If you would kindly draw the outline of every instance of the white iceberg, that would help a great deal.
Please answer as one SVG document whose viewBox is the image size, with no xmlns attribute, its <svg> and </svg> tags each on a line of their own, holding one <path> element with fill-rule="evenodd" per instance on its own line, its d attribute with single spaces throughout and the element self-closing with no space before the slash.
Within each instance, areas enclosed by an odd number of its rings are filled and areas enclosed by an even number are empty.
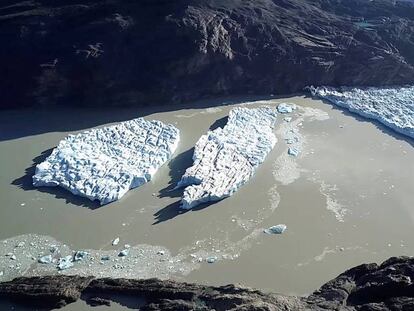
<svg viewBox="0 0 414 311">
<path fill-rule="evenodd" d="M 284 114 L 288 113 L 292 113 L 297 108 L 295 104 L 284 103 L 280 103 L 277 108 L 278 112 Z"/>
<path fill-rule="evenodd" d="M 364 117 L 377 120 L 386 126 L 404 135 L 414 138 L 414 86 L 405 86 L 407 87 L 385 88 L 350 88 L 344 87 L 337 89 L 330 87 L 309 87 L 312 95 L 329 101 L 334 104 L 345 108 Z"/>
<path fill-rule="evenodd" d="M 267 234 L 283 234 L 287 227 L 285 224 L 278 224 L 280 225 L 276 225 L 264 230 L 263 232 Z"/>
<path fill-rule="evenodd" d="M 38 259 L 38 262 L 42 264 L 49 264 L 53 262 L 53 259 L 52 255 L 45 255 L 47 256 L 42 256 L 42 257 Z"/>
<path fill-rule="evenodd" d="M 62 257 L 59 259 L 57 268 L 59 269 L 57 270 L 65 270 L 70 268 L 74 266 L 73 261 L 73 259 L 71 255 L 67 255 L 69 256 Z"/>
<path fill-rule="evenodd" d="M 179 130 L 171 125 L 167 125 L 159 121 L 147 121 L 142 118 L 138 118 L 111 126 L 91 130 L 75 135 L 70 135 L 60 142 L 49 157 L 37 166 L 33 180 L 33 186 L 61 186 L 76 195 L 82 196 L 92 200 L 99 200 L 101 204 L 106 204 L 119 199 L 130 189 L 140 186 L 149 181 L 159 168 L 172 156 L 179 142 Z"/>
<path fill-rule="evenodd" d="M 275 109 L 264 107 L 255 109 L 241 108 L 236 108 L 230 111 L 227 125 L 223 128 L 218 128 L 202 136 L 196 144 L 193 156 L 193 165 L 187 169 L 176 187 L 185 187 L 181 203 L 182 209 L 190 209 L 204 202 L 217 201 L 230 196 L 250 179 L 258 166 L 262 163 L 267 155 L 273 148 L 277 140 L 273 130 L 277 114 Z"/>
<path fill-rule="evenodd" d="M 298 148 L 292 147 L 291 146 L 288 150 L 288 154 L 292 156 L 296 156 L 295 157 L 299 155 L 299 151 L 300 152 Z"/>
</svg>

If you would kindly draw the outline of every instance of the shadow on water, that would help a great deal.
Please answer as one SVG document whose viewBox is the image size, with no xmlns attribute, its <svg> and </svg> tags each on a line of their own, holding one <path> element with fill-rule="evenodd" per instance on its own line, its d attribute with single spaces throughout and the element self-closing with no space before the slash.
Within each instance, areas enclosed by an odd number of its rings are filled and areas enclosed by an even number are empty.
<svg viewBox="0 0 414 311">
<path fill-rule="evenodd" d="M 183 188 L 175 188 L 187 168 L 191 166 L 193 163 L 192 157 L 194 152 L 194 147 L 187 150 L 176 156 L 168 165 L 170 173 L 170 181 L 167 187 L 161 190 L 158 197 L 181 198 L 183 192 Z M 179 200 L 172 203 L 158 211 L 154 215 L 155 222 L 152 224 L 155 225 L 170 220 L 180 215 L 193 211 L 199 211 L 218 202 L 210 202 L 202 204 L 190 210 L 180 209 L 180 200 Z M 227 123 L 227 117 L 217 120 L 209 129 L 220 127 Z"/>
<path fill-rule="evenodd" d="M 377 120 L 365 117 L 362 116 L 356 113 L 352 112 L 345 108 L 337 105 L 326 99 L 322 99 L 318 97 L 315 97 L 309 94 L 308 94 L 303 97 L 305 98 L 322 101 L 326 105 L 330 107 L 334 110 L 341 112 L 343 115 L 351 117 L 356 120 L 360 122 L 370 123 L 374 125 L 378 129 L 385 134 L 390 136 L 400 141 L 406 142 L 412 147 L 414 147 L 414 140 L 409 137 L 399 133 L 389 128 Z"/>
<path fill-rule="evenodd" d="M 225 97 L 212 99 L 196 100 L 186 103 L 144 107 L 107 107 L 103 110 L 102 107 L 90 108 L 56 108 L 56 107 L 29 109 L 11 110 L 5 110 L 0 113 L 0 142 L 24 137 L 52 132 L 66 132 L 84 130 L 94 127 L 114 122 L 120 122 L 150 115 L 150 114 L 197 108 L 201 109 L 213 107 L 230 105 L 253 101 L 292 97 L 300 94 L 273 97 L 256 95 Z"/>
<path fill-rule="evenodd" d="M 192 158 L 194 151 L 194 147 L 181 153 L 172 159 L 168 164 L 170 180 L 168 186 L 160 190 L 158 197 L 161 198 L 167 197 L 172 198 L 181 197 L 182 193 L 182 189 L 175 189 L 176 186 L 185 172 L 188 167 L 192 166 L 193 160 L 192 162 Z"/>
<path fill-rule="evenodd" d="M 183 214 L 190 212 L 194 212 L 202 210 L 215 204 L 219 202 L 220 201 L 209 202 L 201 204 L 193 208 L 188 210 L 180 208 L 180 201 L 176 201 L 158 211 L 154 214 L 155 222 L 151 225 L 156 225 L 161 223 L 172 219 Z"/>
<path fill-rule="evenodd" d="M 210 131 L 212 131 L 218 128 L 224 128 L 224 127 L 228 122 L 228 116 L 226 116 L 224 117 L 219 119 L 214 122 L 209 128 Z"/>
<path fill-rule="evenodd" d="M 62 188 L 58 187 L 34 187 L 32 183 L 32 177 L 35 173 L 35 169 L 37 165 L 44 161 L 52 152 L 54 148 L 52 148 L 42 152 L 39 156 L 35 157 L 32 161 L 32 165 L 25 169 L 25 174 L 22 176 L 14 180 L 11 184 L 20 188 L 26 191 L 33 190 L 53 195 L 56 199 L 64 199 L 66 202 L 66 204 L 72 204 L 77 206 L 84 207 L 94 210 L 100 207 L 100 204 L 96 201 L 91 201 L 88 199 L 74 195 L 70 192 Z"/>
</svg>

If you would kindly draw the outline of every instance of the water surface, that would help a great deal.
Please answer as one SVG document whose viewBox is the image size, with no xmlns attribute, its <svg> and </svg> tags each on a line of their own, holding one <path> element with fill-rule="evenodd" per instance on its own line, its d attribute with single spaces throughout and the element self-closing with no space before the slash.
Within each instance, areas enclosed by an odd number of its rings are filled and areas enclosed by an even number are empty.
<svg viewBox="0 0 414 311">
<path fill-rule="evenodd" d="M 302 97 L 293 97 L 288 99 L 248 100 L 249 107 L 274 106 L 281 102 L 297 103 L 301 108 L 292 114 L 292 122 L 283 121 L 284 115 L 278 117 L 277 135 L 278 143 L 253 178 L 232 197 L 185 213 L 180 212 L 178 208 L 181 192 L 172 190 L 186 168 L 191 165 L 192 148 L 199 137 L 209 129 L 224 125 L 230 109 L 243 103 L 214 107 L 224 102 L 213 101 L 196 108 L 162 112 L 135 109 L 105 110 L 38 111 L 2 112 L 0 119 L 0 196 L 2 200 L 0 212 L 0 241 L 27 234 L 49 236 L 67 245 L 71 249 L 115 250 L 110 241 L 119 236 L 122 244 L 160 246 L 170 251 L 172 257 L 192 264 L 191 269 L 183 271 L 175 270 L 167 277 L 216 285 L 231 283 L 237 283 L 282 293 L 307 294 L 350 267 L 367 262 L 379 262 L 391 256 L 414 254 L 413 232 L 414 224 L 414 153 L 413 142 L 385 129 L 380 125 L 357 117 L 320 101 Z M 150 183 L 128 192 L 120 201 L 102 207 L 57 188 L 33 188 L 30 183 L 35 164 L 40 163 L 67 134 L 117 121 L 130 119 L 141 116 L 174 124 L 181 130 L 181 141 L 173 159 L 159 171 Z M 299 139 L 300 155 L 296 158 L 287 156 L 287 145 L 284 139 L 292 128 Z M 283 235 L 265 235 L 262 229 L 277 224 L 286 224 L 288 228 Z M 7 270 L 10 262 L 3 258 L 0 262 L 0 270 Z M 215 255 L 219 260 L 213 264 L 206 263 L 204 258 Z"/>
</svg>

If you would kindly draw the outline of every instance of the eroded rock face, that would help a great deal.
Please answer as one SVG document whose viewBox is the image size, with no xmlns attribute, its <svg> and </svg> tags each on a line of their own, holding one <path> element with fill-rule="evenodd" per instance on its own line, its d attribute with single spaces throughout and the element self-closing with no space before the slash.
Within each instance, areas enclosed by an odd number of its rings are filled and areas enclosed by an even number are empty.
<svg viewBox="0 0 414 311">
<path fill-rule="evenodd" d="M 179 130 L 171 125 L 167 125 L 159 121 L 149 121 L 139 118 L 107 127 L 91 130 L 75 135 L 70 135 L 59 143 L 48 158 L 37 166 L 33 180 L 33 185 L 37 187 L 44 186 L 61 186 L 76 195 L 85 197 L 91 200 L 98 200 L 103 205 L 119 199 L 129 190 L 140 186 L 149 181 L 156 172 L 173 154 L 179 142 Z"/>
<path fill-rule="evenodd" d="M 1 100 L 0 107 L 47 106 L 107 106 L 167 104 L 220 95 L 237 94 L 276 94 L 298 92 L 308 85 L 359 86 L 399 85 L 414 82 L 414 6 L 404 2 L 383 0 L 379 1 L 359 0 L 340 1 L 334 0 L 200 0 L 82 1 L 54 0 L 26 1 L 10 0 L 0 5 L 0 30 L 2 48 L 0 52 L 0 74 L 8 79 L 0 79 Z"/>
<path fill-rule="evenodd" d="M 140 310 L 273 310 L 362 310 L 412 310 L 414 306 L 414 258 L 404 257 L 393 257 L 380 265 L 374 264 L 366 264 L 358 266 L 347 271 L 327 283 L 308 297 L 296 297 L 264 293 L 257 290 L 230 285 L 218 287 L 214 287 L 171 281 L 163 281 L 155 279 L 143 280 L 111 279 L 98 279 L 73 276 L 51 276 L 28 278 L 18 278 L 10 282 L 0 283 L 0 299 L 10 299 L 19 303 L 25 303 L 33 306 L 58 307 L 75 301 L 82 296 L 90 305 L 108 304 L 112 301 L 117 301 L 117 295 L 128 295 L 134 302 L 135 310 L 138 304 Z"/>
<path fill-rule="evenodd" d="M 222 128 L 218 128 L 202 136 L 196 144 L 193 156 L 194 165 L 187 169 L 177 186 L 186 187 L 183 193 L 181 208 L 190 209 L 202 203 L 220 200 L 230 196 L 250 179 L 259 165 L 263 162 L 268 154 L 273 148 L 277 140 L 273 130 L 277 114 L 275 109 L 267 108 L 250 109 L 246 108 L 236 108 L 230 111 L 227 124 Z"/>
</svg>

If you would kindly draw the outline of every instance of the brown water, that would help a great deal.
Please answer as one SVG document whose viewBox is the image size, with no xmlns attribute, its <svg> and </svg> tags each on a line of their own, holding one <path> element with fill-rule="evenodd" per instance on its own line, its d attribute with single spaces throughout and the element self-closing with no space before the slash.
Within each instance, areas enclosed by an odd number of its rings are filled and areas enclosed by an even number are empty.
<svg viewBox="0 0 414 311">
<path fill-rule="evenodd" d="M 119 236 L 122 243 L 157 245 L 169 249 L 173 256 L 178 255 L 195 264 L 189 274 L 173 273 L 168 277 L 211 284 L 241 283 L 250 286 L 283 293 L 307 294 L 349 267 L 365 262 L 379 262 L 395 255 L 414 255 L 414 243 L 412 238 L 414 231 L 414 143 L 375 124 L 318 101 L 302 97 L 285 99 L 274 99 L 248 104 L 252 107 L 264 105 L 275 106 L 281 102 L 292 102 L 304 107 L 291 115 L 295 118 L 289 123 L 283 121 L 283 116 L 278 117 L 277 135 L 279 140 L 275 148 L 248 184 L 243 187 L 232 197 L 204 208 L 181 214 L 177 213 L 180 192 L 170 191 L 186 168 L 191 164 L 192 148 L 199 137 L 211 127 L 224 125 L 226 116 L 233 105 L 212 108 L 186 109 L 158 113 L 142 110 L 68 111 L 44 112 L 40 111 L 2 112 L 0 119 L 0 195 L 0 240 L 31 233 L 50 236 L 74 249 L 111 250 L 111 240 Z M 152 182 L 130 192 L 118 202 L 99 208 L 60 189 L 35 189 L 30 186 L 34 163 L 39 163 L 68 133 L 139 116 L 171 123 L 181 129 L 181 142 L 173 160 L 159 170 Z M 301 139 L 301 152 L 298 158 L 286 157 L 287 146 L 282 136 L 290 127 L 298 128 Z M 262 232 L 263 228 L 282 223 L 289 227 L 283 235 L 267 235 Z M 198 263 L 198 257 L 216 254 L 219 259 L 215 264 Z M 224 104 L 215 100 L 211 105 Z M 194 252 L 196 259 L 188 256 Z"/>
</svg>

